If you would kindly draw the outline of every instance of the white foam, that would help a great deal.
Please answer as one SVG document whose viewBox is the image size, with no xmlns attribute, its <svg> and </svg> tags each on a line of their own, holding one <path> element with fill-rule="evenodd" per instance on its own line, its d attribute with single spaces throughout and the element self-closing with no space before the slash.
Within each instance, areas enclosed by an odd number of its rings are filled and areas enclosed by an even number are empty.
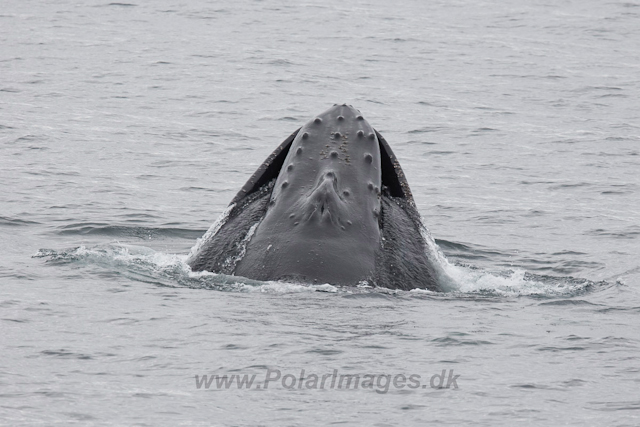
<svg viewBox="0 0 640 427">
<path fill-rule="evenodd" d="M 245 236 L 239 244 L 240 252 L 235 256 L 227 258 L 224 262 L 224 266 L 230 271 L 234 271 L 236 266 L 239 261 L 243 259 L 246 254 L 247 247 L 261 221 L 259 221 L 252 225 Z"/>
<path fill-rule="evenodd" d="M 196 255 L 204 244 L 207 241 L 217 234 L 217 233 L 221 228 L 227 221 L 231 211 L 235 206 L 235 204 L 231 204 L 223 211 L 217 219 L 203 236 L 197 240 L 195 244 L 191 249 L 189 253 L 186 258 L 185 262 L 189 263 L 192 257 Z"/>
<path fill-rule="evenodd" d="M 207 288 L 235 292 L 255 292 L 281 294 L 314 292 L 337 293 L 369 292 L 404 293 L 400 291 L 374 287 L 363 281 L 356 287 L 335 286 L 327 283 L 318 285 L 273 281 L 265 282 L 203 271 L 193 272 L 187 263 L 188 256 L 158 252 L 148 247 L 115 243 L 90 247 L 83 246 L 63 251 L 42 249 L 33 256 L 49 258 L 56 261 L 85 263 L 97 265 L 110 269 L 123 270 L 132 274 L 134 280 L 140 273 L 145 277 L 153 276 L 180 285 L 199 288 Z M 584 291 L 592 282 L 569 277 L 557 278 L 531 275 L 520 269 L 497 271 L 491 271 L 450 263 L 441 252 L 425 228 L 424 235 L 430 259 L 436 260 L 434 264 L 438 278 L 445 291 L 457 294 L 488 294 L 504 296 L 570 296 Z M 245 249 L 257 227 L 257 222 L 251 228 L 241 243 Z M 419 289 L 413 289 L 412 294 L 440 294 L 442 293 Z M 214 235 L 216 228 L 212 226 L 210 235 Z M 242 250 L 236 258 L 241 259 L 244 254 Z"/>
<path fill-rule="evenodd" d="M 451 292 L 459 289 L 458 282 L 448 273 L 453 266 L 447 259 L 433 239 L 428 229 L 421 218 L 419 230 L 426 244 L 425 249 L 428 258 L 434 262 L 432 263 L 435 268 L 436 279 L 444 292 Z"/>
<path fill-rule="evenodd" d="M 420 229 L 422 235 L 426 243 L 427 256 L 434 262 L 438 283 L 444 292 L 474 293 L 487 293 L 506 296 L 535 295 L 555 296 L 560 295 L 571 295 L 584 290 L 587 284 L 572 278 L 550 278 L 546 280 L 529 275 L 523 269 L 513 269 L 494 272 L 460 265 L 455 265 L 448 261 L 435 242 L 426 226 L 422 223 Z M 418 293 L 432 293 L 426 290 L 413 290 Z"/>
</svg>

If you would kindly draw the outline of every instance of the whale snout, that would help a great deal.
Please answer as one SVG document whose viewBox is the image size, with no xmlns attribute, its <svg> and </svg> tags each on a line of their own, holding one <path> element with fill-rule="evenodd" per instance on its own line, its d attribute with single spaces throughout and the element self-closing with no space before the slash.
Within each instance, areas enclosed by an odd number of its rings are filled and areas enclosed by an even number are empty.
<svg viewBox="0 0 640 427">
<path fill-rule="evenodd" d="M 292 142 L 275 185 L 272 197 L 263 227 L 280 225 L 287 226 L 290 222 L 296 227 L 297 233 L 303 233 L 303 229 L 315 238 L 329 239 L 338 230 L 355 232 L 352 224 L 357 223 L 360 231 L 375 236 L 379 235 L 379 225 L 377 219 L 370 213 L 380 211 L 379 195 L 369 189 L 381 187 L 381 158 L 379 144 L 373 129 L 358 110 L 346 104 L 337 105 L 318 115 L 301 127 Z M 352 240 L 357 241 L 355 234 Z"/>
</svg>

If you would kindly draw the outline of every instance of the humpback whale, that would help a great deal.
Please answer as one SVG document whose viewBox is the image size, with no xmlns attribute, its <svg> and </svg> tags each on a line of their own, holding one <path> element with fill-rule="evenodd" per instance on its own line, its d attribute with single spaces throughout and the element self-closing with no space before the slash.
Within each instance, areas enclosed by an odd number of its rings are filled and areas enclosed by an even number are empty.
<svg viewBox="0 0 640 427">
<path fill-rule="evenodd" d="M 336 104 L 301 127 L 281 143 L 251 177 L 230 203 L 229 207 L 213 231 L 208 232 L 190 254 L 187 262 L 193 271 L 207 271 L 259 280 L 282 280 L 313 284 L 326 283 L 344 286 L 366 284 L 393 289 L 408 290 L 418 288 L 440 291 L 435 262 L 429 254 L 422 223 L 407 181 L 398 161 L 385 139 L 352 106 Z"/>
</svg>

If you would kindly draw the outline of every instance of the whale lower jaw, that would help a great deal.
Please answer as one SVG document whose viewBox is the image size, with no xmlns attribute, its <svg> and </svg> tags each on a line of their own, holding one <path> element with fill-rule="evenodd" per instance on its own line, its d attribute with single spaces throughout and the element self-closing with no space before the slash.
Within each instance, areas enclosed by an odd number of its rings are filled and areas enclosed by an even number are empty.
<svg viewBox="0 0 640 427">
<path fill-rule="evenodd" d="M 335 285 L 354 285 L 364 280 L 373 280 L 376 268 L 375 264 L 377 247 L 363 248 L 356 239 L 351 239 L 347 236 L 335 236 L 327 234 L 322 235 L 318 234 L 313 237 L 308 237 L 303 240 L 294 239 L 277 243 L 271 243 L 278 240 L 265 236 L 251 240 L 252 250 L 241 260 L 234 271 L 235 275 L 262 280 L 291 280 L 307 283 L 329 283 Z"/>
</svg>

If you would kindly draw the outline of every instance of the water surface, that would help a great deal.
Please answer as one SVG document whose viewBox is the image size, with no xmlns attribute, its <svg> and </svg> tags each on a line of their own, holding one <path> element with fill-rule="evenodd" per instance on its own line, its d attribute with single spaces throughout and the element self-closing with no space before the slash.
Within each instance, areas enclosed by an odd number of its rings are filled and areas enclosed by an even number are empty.
<svg viewBox="0 0 640 427">
<path fill-rule="evenodd" d="M 2 358 L 0 362 L 0 423 L 7 425 L 91 424 L 96 425 L 414 425 L 433 423 L 456 425 L 638 425 L 638 316 L 640 312 L 640 116 L 640 4 L 632 2 L 363 1 L 345 2 L 215 1 L 131 3 L 7 1 L 0 12 L 0 311 Z M 404 292 L 248 281 L 232 277 L 189 273 L 183 259 L 265 157 L 298 126 L 336 102 L 353 104 L 386 137 L 402 165 L 425 223 L 442 251 L 458 288 L 448 293 Z M 298 374 L 420 375 L 424 383 L 443 370 L 456 373 L 458 388 L 288 389 L 277 382 L 263 389 L 197 389 L 195 376 L 255 374 L 262 380 L 269 369 L 297 376 Z"/>
</svg>

